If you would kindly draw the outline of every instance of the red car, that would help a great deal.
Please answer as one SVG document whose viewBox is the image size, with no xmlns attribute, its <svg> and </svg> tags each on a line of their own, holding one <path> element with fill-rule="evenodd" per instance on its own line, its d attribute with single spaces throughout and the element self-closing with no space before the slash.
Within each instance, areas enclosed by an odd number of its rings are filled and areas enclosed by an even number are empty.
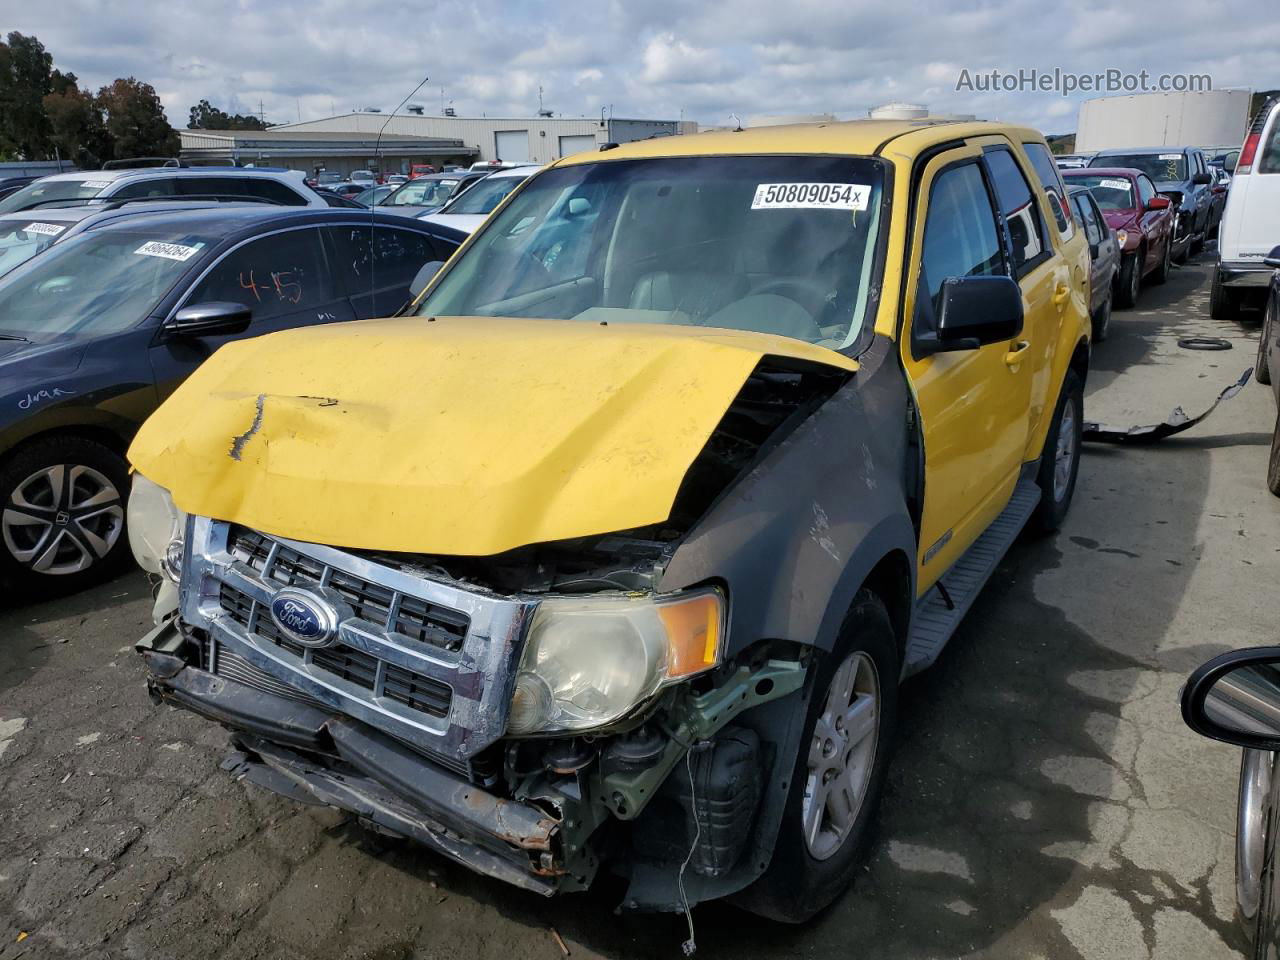
<svg viewBox="0 0 1280 960">
<path fill-rule="evenodd" d="M 1119 307 L 1132 307 L 1136 302 L 1141 284 L 1146 277 L 1156 284 L 1164 283 L 1171 270 L 1171 242 L 1175 215 L 1168 197 L 1158 195 L 1154 184 L 1148 176 L 1135 168 L 1082 168 L 1059 171 L 1068 184 L 1088 186 L 1101 210 L 1107 223 L 1115 233 L 1121 252 L 1120 268 L 1116 276 L 1115 304 Z"/>
</svg>

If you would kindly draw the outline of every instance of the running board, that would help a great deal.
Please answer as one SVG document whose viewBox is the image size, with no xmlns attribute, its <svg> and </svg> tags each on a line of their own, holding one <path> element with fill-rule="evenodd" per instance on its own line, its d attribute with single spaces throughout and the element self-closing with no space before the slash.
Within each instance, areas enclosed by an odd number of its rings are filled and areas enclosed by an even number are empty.
<svg viewBox="0 0 1280 960">
<path fill-rule="evenodd" d="M 941 578 L 941 590 L 935 585 L 915 604 L 903 673 L 904 679 L 932 665 L 936 660 L 983 587 L 1036 508 L 1041 496 L 1040 488 L 1030 479 L 1018 483 L 1008 505 L 973 544 Z"/>
</svg>

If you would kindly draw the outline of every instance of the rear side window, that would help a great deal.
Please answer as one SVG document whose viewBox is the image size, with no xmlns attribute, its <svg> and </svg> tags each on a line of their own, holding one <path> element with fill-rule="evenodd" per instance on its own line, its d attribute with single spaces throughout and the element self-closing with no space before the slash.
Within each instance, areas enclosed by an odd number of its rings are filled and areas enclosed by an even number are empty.
<svg viewBox="0 0 1280 960">
<path fill-rule="evenodd" d="M 248 192 L 252 196 L 286 206 L 308 206 L 308 200 L 297 191 L 274 179 L 259 176 L 245 179 L 248 186 Z"/>
<path fill-rule="evenodd" d="M 1157 192 L 1152 181 L 1145 175 L 1139 175 L 1137 179 L 1140 204 L 1141 208 L 1145 210 L 1147 205 L 1151 199 L 1155 197 Z"/>
<path fill-rule="evenodd" d="M 425 263 L 435 260 L 447 260 L 457 246 L 417 232 L 380 226 L 372 231 L 373 243 L 370 247 L 370 226 L 344 226 L 329 228 L 335 245 L 337 269 L 347 278 L 348 293 L 354 295 L 374 289 L 383 290 L 399 287 L 407 289 L 418 272 Z M 377 263 L 370 263 L 375 255 Z"/>
<path fill-rule="evenodd" d="M 176 191 L 178 195 L 190 197 L 213 197 L 229 199 L 248 196 L 248 189 L 244 178 L 222 177 L 187 177 L 177 179 Z"/>
<path fill-rule="evenodd" d="M 940 309 L 940 294 L 944 280 L 954 277 L 1002 275 L 1006 273 L 994 213 L 978 163 L 966 163 L 941 172 L 932 185 L 924 234 L 922 260 L 926 292 L 932 302 L 935 317 Z"/>
<path fill-rule="evenodd" d="M 1082 223 L 1088 242 L 1092 245 L 1100 243 L 1102 239 L 1102 235 L 1097 218 L 1094 212 L 1092 204 L 1086 195 L 1078 195 L 1073 198 L 1076 210 Z"/>
<path fill-rule="evenodd" d="M 1020 276 L 1042 261 L 1048 247 L 1047 233 L 1030 186 L 1010 151 L 1002 148 L 987 151 L 985 155 L 993 180 L 996 197 L 1010 235 L 1015 273 Z"/>
<path fill-rule="evenodd" d="M 253 240 L 228 253 L 197 286 L 187 300 L 191 304 L 214 301 L 241 302 L 252 309 L 254 322 L 320 307 L 336 299 L 331 273 L 327 270 L 318 229 L 310 228 L 271 235 Z"/>
<path fill-rule="evenodd" d="M 1058 231 L 1064 240 L 1070 239 L 1075 231 L 1065 203 L 1066 191 L 1057 167 L 1047 147 L 1042 143 L 1030 142 L 1023 145 L 1041 186 L 1047 193 Z"/>
<path fill-rule="evenodd" d="M 127 184 L 118 190 L 111 193 L 109 199 L 114 200 L 126 199 L 133 200 L 173 196 L 175 192 L 175 178 L 169 177 L 142 180 Z"/>
<path fill-rule="evenodd" d="M 1262 154 L 1256 168 L 1257 172 L 1264 174 L 1271 174 L 1280 173 L 1280 113 L 1272 121 L 1272 128 L 1262 148 Z"/>
</svg>

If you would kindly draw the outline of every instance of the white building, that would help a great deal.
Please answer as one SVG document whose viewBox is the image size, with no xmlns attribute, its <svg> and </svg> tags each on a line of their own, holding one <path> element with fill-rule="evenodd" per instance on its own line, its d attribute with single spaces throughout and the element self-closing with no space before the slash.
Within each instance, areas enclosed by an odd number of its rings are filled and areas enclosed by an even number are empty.
<svg viewBox="0 0 1280 960">
<path fill-rule="evenodd" d="M 1242 143 L 1246 132 L 1251 95 L 1248 90 L 1224 90 L 1198 92 L 1141 94 L 1090 99 L 1081 103 L 1075 145 L 1075 152 L 1091 152 L 1110 148 L 1161 146 L 1190 146 L 1207 147 Z"/>
</svg>

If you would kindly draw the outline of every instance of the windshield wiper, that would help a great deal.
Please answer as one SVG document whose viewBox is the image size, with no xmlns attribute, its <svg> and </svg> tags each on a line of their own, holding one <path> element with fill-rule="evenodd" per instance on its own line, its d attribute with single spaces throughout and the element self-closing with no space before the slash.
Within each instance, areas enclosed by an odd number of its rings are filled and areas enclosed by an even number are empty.
<svg viewBox="0 0 1280 960">
<path fill-rule="evenodd" d="M 28 338 L 22 336 L 10 334 L 0 333 L 0 340 L 10 341 L 31 342 Z"/>
</svg>

